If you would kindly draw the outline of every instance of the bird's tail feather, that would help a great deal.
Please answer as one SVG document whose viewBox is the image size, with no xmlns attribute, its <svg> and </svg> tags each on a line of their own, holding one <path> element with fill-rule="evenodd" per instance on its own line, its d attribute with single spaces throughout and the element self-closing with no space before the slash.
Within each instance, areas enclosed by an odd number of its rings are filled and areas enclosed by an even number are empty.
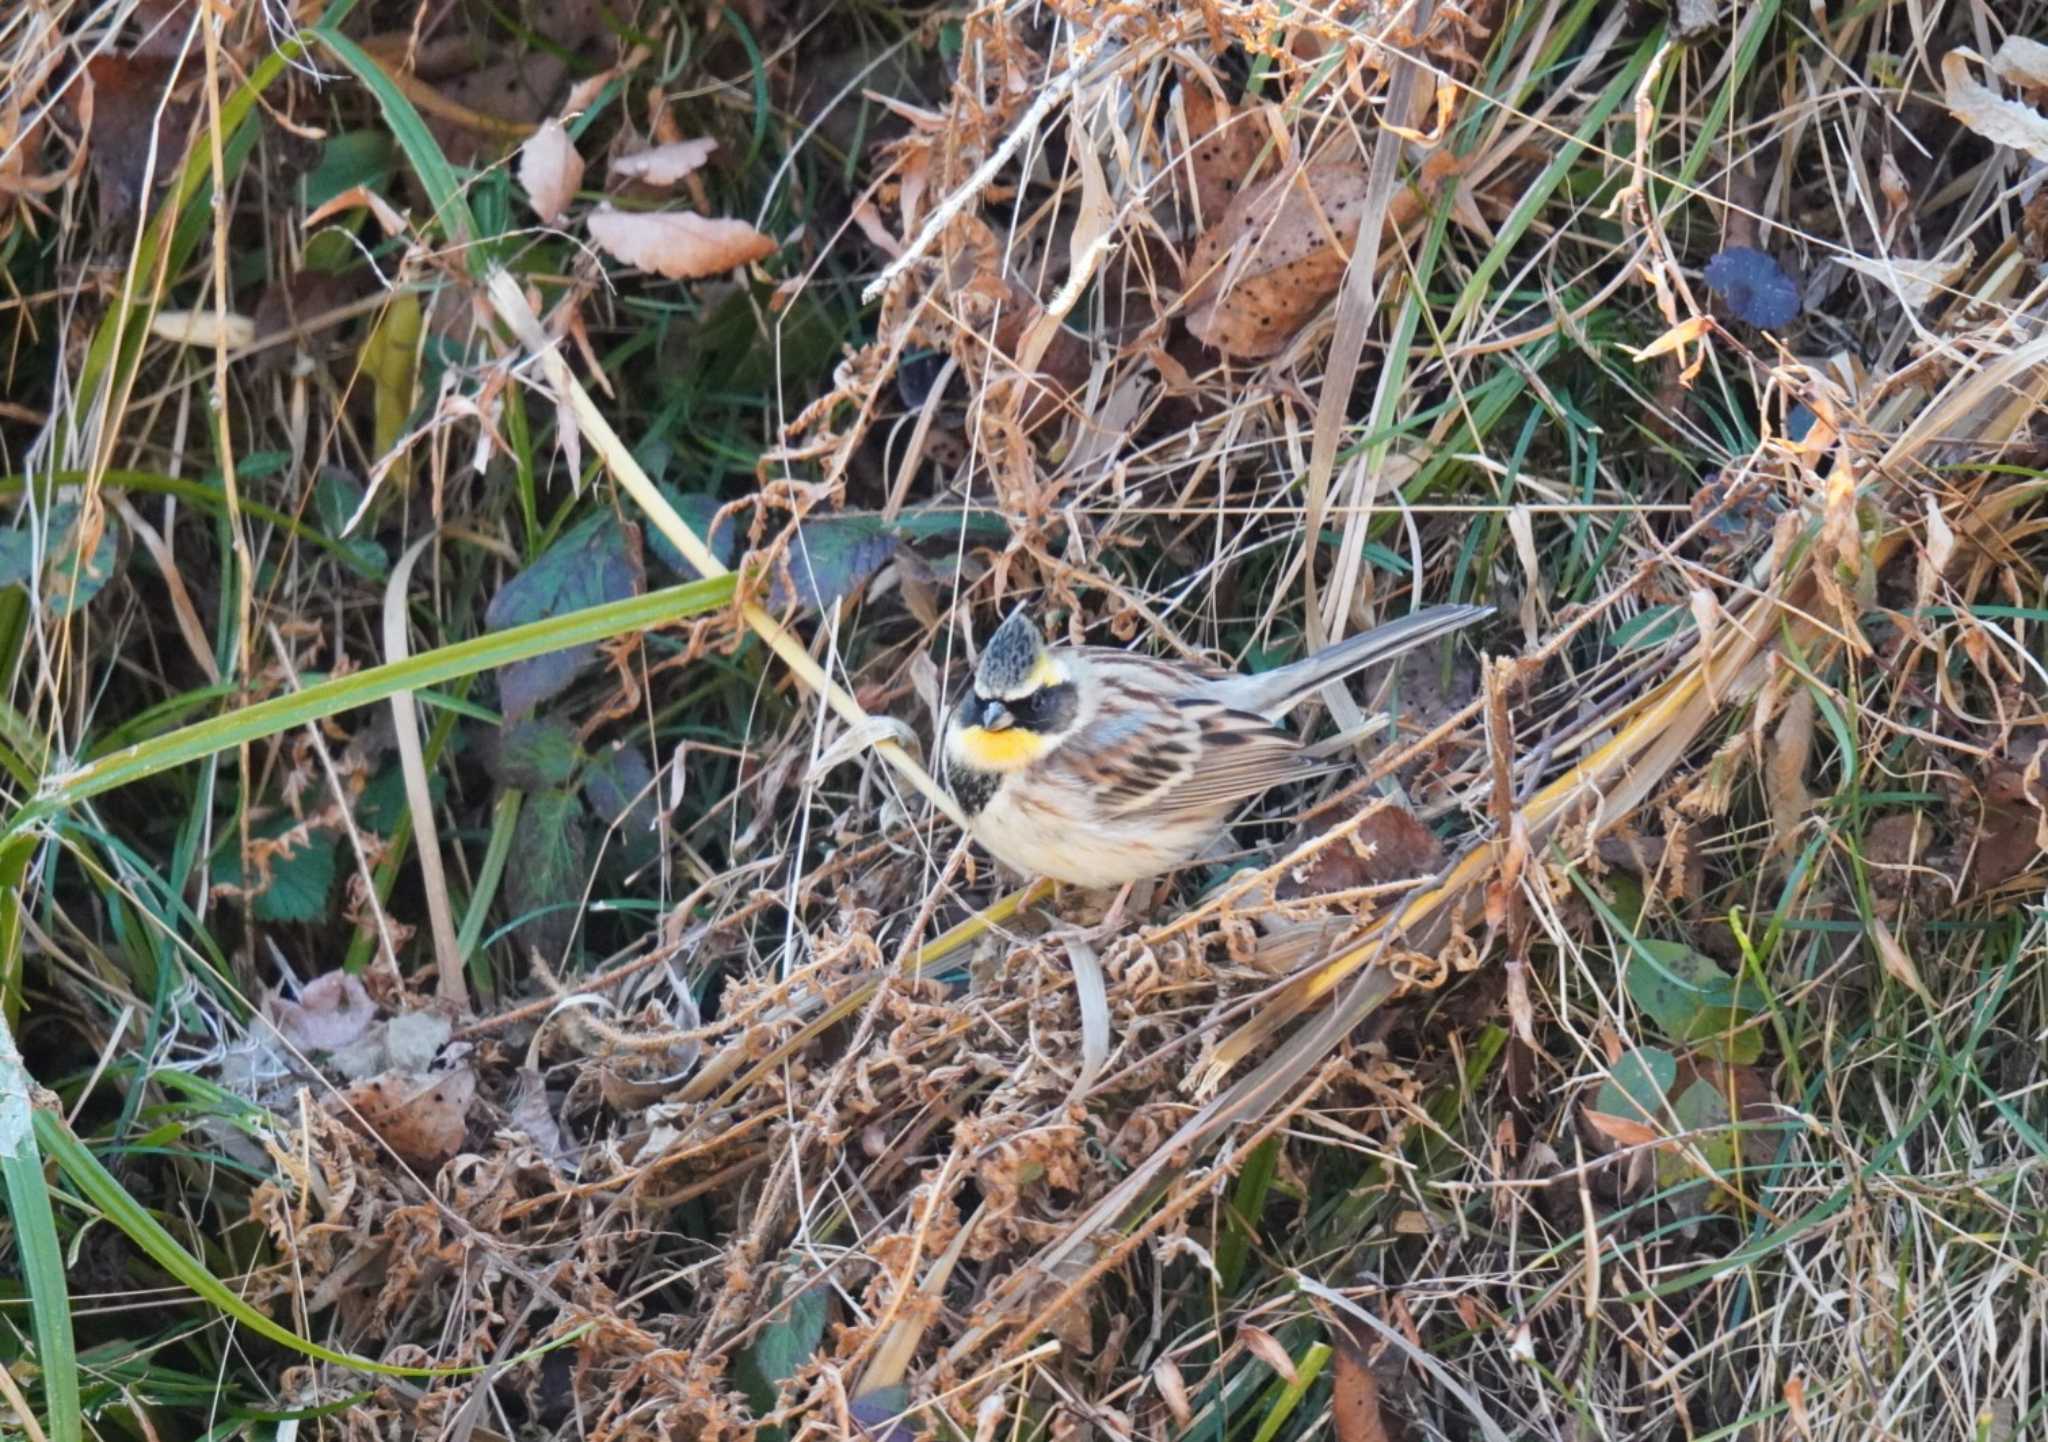
<svg viewBox="0 0 2048 1442">
<path fill-rule="evenodd" d="M 1492 606 L 1456 604 L 1425 608 L 1343 640 L 1302 659 L 1262 674 L 1242 676 L 1242 690 L 1233 680 L 1231 704 L 1276 718 L 1328 683 L 1339 680 L 1371 664 L 1393 657 L 1487 617 L 1495 610 Z"/>
</svg>

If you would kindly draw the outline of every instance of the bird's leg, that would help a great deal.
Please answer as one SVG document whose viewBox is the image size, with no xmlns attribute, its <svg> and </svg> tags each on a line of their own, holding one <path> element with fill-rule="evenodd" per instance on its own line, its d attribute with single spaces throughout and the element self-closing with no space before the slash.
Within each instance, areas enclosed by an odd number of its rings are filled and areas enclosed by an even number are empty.
<svg viewBox="0 0 2048 1442">
<path fill-rule="evenodd" d="M 1126 883 L 1120 888 L 1097 928 L 1098 933 L 1106 936 L 1113 935 L 1122 925 L 1124 909 L 1137 884 L 1135 880 Z"/>
</svg>

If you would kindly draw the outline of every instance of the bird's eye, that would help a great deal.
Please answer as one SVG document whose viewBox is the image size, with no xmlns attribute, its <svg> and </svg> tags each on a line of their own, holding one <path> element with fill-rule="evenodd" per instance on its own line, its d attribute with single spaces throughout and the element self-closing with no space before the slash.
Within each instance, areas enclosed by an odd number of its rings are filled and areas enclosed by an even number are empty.
<svg viewBox="0 0 2048 1442">
<path fill-rule="evenodd" d="M 1008 701 L 1006 705 L 1017 726 L 1039 732 L 1057 732 L 1066 726 L 1073 717 L 1076 704 L 1075 688 L 1070 682 L 1040 688 Z"/>
</svg>

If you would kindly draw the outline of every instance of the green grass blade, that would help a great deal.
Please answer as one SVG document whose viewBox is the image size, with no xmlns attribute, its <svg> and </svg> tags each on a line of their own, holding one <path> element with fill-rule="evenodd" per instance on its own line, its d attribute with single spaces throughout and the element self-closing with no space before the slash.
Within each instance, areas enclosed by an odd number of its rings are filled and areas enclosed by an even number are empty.
<svg viewBox="0 0 2048 1442">
<path fill-rule="evenodd" d="M 495 898 L 511 848 L 525 792 L 509 787 L 499 797 L 493 808 L 492 827 L 483 861 L 479 869 L 474 893 L 458 935 L 459 951 L 466 961 L 474 957 L 491 905 Z"/>
<path fill-rule="evenodd" d="M 1291 1381 L 1283 1379 L 1276 1388 L 1273 1398 L 1253 1438 L 1253 1442 L 1272 1442 L 1320 1375 L 1333 1350 L 1325 1343 L 1317 1342 L 1312 1344 L 1296 1367 L 1296 1375 Z"/>
<path fill-rule="evenodd" d="M 52 1442 L 80 1442 L 82 1431 L 79 1377 L 62 1249 L 48 1193 L 34 1126 L 33 1083 L 14 1044 L 11 1030 L 0 1026 L 0 1172 L 30 1306 L 36 1349 L 35 1359 L 43 1389 L 45 1431 Z"/>
<path fill-rule="evenodd" d="M 1234 1295 L 1244 1275 L 1244 1269 L 1257 1234 L 1267 1197 L 1277 1172 L 1279 1136 L 1269 1136 L 1253 1149 L 1238 1177 L 1226 1217 L 1227 1231 L 1217 1244 L 1216 1259 L 1222 1289 L 1228 1295 Z"/>
<path fill-rule="evenodd" d="M 307 33 L 357 77 L 376 99 L 398 144 L 406 155 L 434 207 L 435 219 L 449 239 L 462 246 L 477 238 L 477 226 L 463 195 L 455 172 L 412 103 L 377 62 L 355 42 L 340 32 L 332 16 Z"/>
<path fill-rule="evenodd" d="M 10 1032 L 17 1022 L 22 998 L 21 960 L 23 934 L 24 880 L 38 840 L 32 835 L 24 834 L 16 836 L 0 836 L 0 1015 Z"/>
<path fill-rule="evenodd" d="M 293 727 L 498 666 L 710 611 L 731 601 L 736 577 L 727 575 L 660 590 L 470 639 L 321 683 L 217 716 L 101 758 L 48 781 L 43 794 L 13 817 L 6 830 L 17 833 L 91 796 Z"/>
<path fill-rule="evenodd" d="M 1456 333 L 1487 297 L 1489 286 L 1558 187 L 1614 111 L 1630 96 L 1658 51 L 1663 35 L 1661 26 L 1641 42 L 1627 64 L 1610 81 L 1547 166 L 1520 195 L 1507 220 L 1499 227 L 1496 240 L 1468 279 L 1449 318 L 1441 328 L 1447 333 Z"/>
</svg>

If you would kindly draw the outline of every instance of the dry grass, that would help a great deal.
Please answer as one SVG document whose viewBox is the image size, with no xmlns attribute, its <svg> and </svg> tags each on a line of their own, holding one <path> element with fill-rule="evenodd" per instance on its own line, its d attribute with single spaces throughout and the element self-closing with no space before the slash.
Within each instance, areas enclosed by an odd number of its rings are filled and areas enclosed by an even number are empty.
<svg viewBox="0 0 2048 1442">
<path fill-rule="evenodd" d="M 1549 2 L 1287 12 L 1242 4 L 644 12 L 627 43 L 562 2 L 504 19 L 425 10 L 418 73 L 403 71 L 410 8 L 365 4 L 346 25 L 386 84 L 285 73 L 236 156 L 231 99 L 278 38 L 247 17 L 191 44 L 180 78 L 103 73 L 97 106 L 184 104 L 165 154 L 235 155 L 221 226 L 188 187 L 118 208 L 134 137 L 96 130 L 74 175 L 79 61 L 132 43 L 117 6 L 47 5 L 0 23 L 0 253 L 17 297 L 0 439 L 36 567 L 0 604 L 8 1017 L 32 1073 L 120 1185 L 229 1292 L 315 1344 L 441 1375 L 378 1378 L 249 1333 L 122 1216 L 98 1226 L 57 1187 L 84 1427 L 176 1435 L 345 1400 L 298 1427 L 348 1435 L 1133 1437 L 2025 1437 L 2043 1427 L 2048 1005 L 2042 926 L 2044 209 L 2029 162 L 1948 117 L 1942 57 L 2040 29 L 2040 6 L 1740 7 L 1682 41 L 1651 10 Z M 1093 898 L 1017 893 L 923 795 L 916 745 L 991 623 L 1021 596 L 1068 637 L 1263 666 L 1422 602 L 1485 599 L 1500 610 L 1478 639 L 1367 680 L 1320 725 L 1365 731 L 1354 775 L 1264 801 L 1233 834 L 1240 853 L 1175 878 L 1114 935 L 1092 928 Z M 253 703 L 496 628 L 512 577 L 566 573 L 542 617 L 616 598 L 600 543 L 549 573 L 549 546 L 611 514 L 739 582 L 735 598 L 608 642 L 517 731 L 502 670 L 363 686 L 296 729 L 231 728 Z M 605 155 L 701 134 L 723 158 L 661 204 L 744 218 L 781 245 L 748 272 L 681 283 L 615 267 L 578 241 Z M 508 163 L 459 121 L 552 46 L 615 76 L 575 139 L 592 167 L 562 233 L 534 228 Z M 273 999 L 345 967 L 475 1098 L 413 1097 L 400 1062 L 370 1081 Z M 1710 256 L 1767 250 L 1801 287 L 1800 317 L 1774 334 L 1744 323 L 1705 283 Z M 391 211 L 312 226 L 296 174 L 344 146 Z M 298 329 L 191 345 L 119 302 L 204 316 L 293 294 Z M 101 790 L 107 757 L 212 723 L 216 755 Z M 462 204 L 446 204 L 391 92 L 424 109 Z M 616 528 L 623 591 L 668 584 L 640 532 Z M 20 1366 L 28 1407 L 64 1436 L 63 1372 Z M 138 237 L 149 214 L 189 217 L 186 247 Z M 9 1363 L 48 1360 L 21 1307 Z"/>
</svg>

